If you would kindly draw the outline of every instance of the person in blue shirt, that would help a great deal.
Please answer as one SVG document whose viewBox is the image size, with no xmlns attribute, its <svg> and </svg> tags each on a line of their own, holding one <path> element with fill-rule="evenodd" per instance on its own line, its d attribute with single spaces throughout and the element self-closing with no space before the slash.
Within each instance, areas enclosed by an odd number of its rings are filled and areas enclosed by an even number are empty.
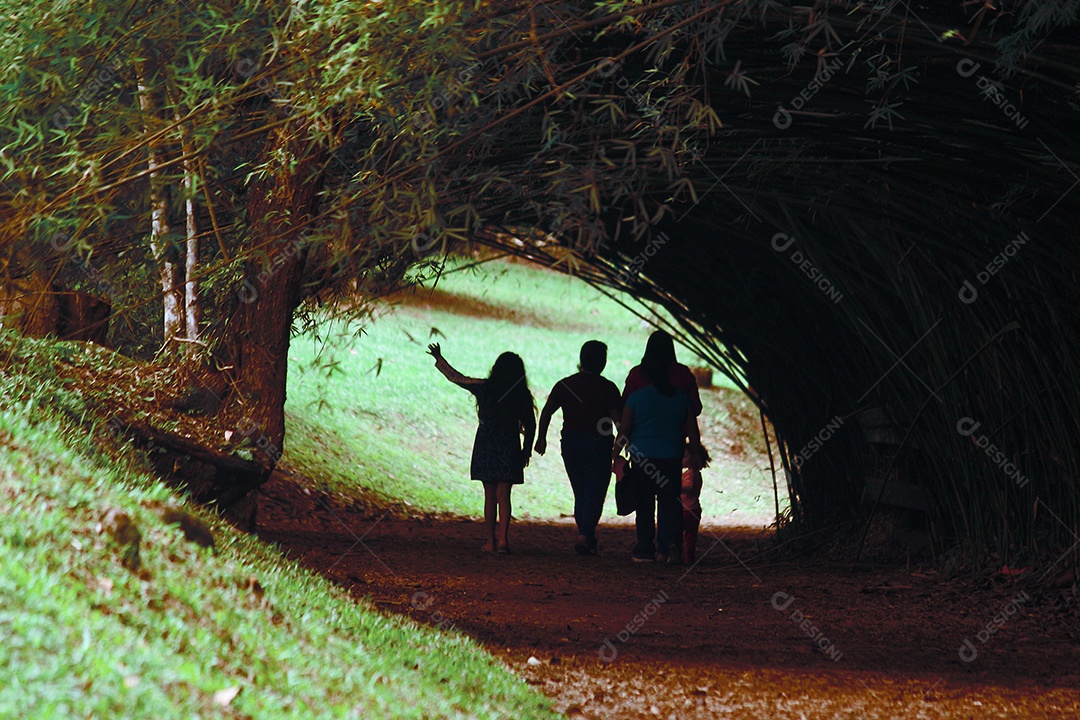
<svg viewBox="0 0 1080 720">
<path fill-rule="evenodd" d="M 632 558 L 638 562 L 666 561 L 675 565 L 682 561 L 683 510 L 680 497 L 682 462 L 689 437 L 691 449 L 700 446 L 700 435 L 696 419 L 698 409 L 686 391 L 672 385 L 670 369 L 674 354 L 669 334 L 657 339 L 659 331 L 650 337 L 641 366 L 647 385 L 626 397 L 619 433 L 613 452 L 614 458 L 626 450 L 634 468 L 630 482 L 634 482 L 637 500 L 636 523 L 637 539 Z"/>
</svg>

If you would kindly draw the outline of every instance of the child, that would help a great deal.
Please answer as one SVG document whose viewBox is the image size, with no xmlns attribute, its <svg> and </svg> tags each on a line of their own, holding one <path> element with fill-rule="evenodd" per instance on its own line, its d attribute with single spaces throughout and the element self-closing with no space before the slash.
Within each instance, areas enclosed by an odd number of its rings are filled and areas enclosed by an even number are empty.
<svg viewBox="0 0 1080 720">
<path fill-rule="evenodd" d="M 694 453 L 692 447 L 688 446 L 683 458 L 681 500 L 683 511 L 683 539 L 682 548 L 684 564 L 693 564 L 695 559 L 696 545 L 701 514 L 700 495 L 702 487 L 701 469 L 707 467 L 711 458 L 705 448 L 699 443 Z"/>
<path fill-rule="evenodd" d="M 472 393 L 476 397 L 479 422 L 471 457 L 471 477 L 483 483 L 485 494 L 484 516 L 487 536 L 483 551 L 510 554 L 508 532 L 511 515 L 511 487 L 524 482 L 523 468 L 528 465 L 536 427 L 534 402 L 528 387 L 524 365 L 520 357 L 512 352 L 504 352 L 496 360 L 487 379 L 472 378 L 459 373 L 443 358 L 439 344 L 430 344 L 428 352 L 436 359 L 436 367 L 447 379 Z M 521 442 L 522 432 L 525 436 L 524 447 Z"/>
</svg>

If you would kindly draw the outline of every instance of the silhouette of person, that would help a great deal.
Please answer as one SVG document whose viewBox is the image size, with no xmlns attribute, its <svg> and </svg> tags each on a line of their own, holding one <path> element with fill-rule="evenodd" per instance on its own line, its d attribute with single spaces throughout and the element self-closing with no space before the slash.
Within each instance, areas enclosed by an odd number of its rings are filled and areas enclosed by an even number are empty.
<svg viewBox="0 0 1080 720">
<path fill-rule="evenodd" d="M 483 483 L 485 494 L 484 515 L 487 538 L 482 550 L 510 554 L 508 534 L 512 510 L 511 499 L 512 485 L 524 483 L 523 469 L 529 462 L 535 430 L 535 404 L 529 390 L 523 360 L 513 352 L 504 352 L 496 360 L 487 378 L 474 378 L 463 375 L 452 367 L 442 355 L 440 345 L 434 342 L 427 350 L 435 359 L 435 366 L 447 379 L 472 393 L 476 398 L 479 423 L 474 442 L 471 459 L 471 477 Z M 523 446 L 520 438 L 523 433 L 525 437 Z"/>
<path fill-rule="evenodd" d="M 691 408 L 695 417 L 699 416 L 702 411 L 702 405 L 696 379 L 689 367 L 677 361 L 672 336 L 663 330 L 656 330 L 649 336 L 645 356 L 652 354 L 669 359 L 669 378 L 671 385 L 686 392 L 690 400 Z M 630 370 L 625 381 L 622 399 L 624 404 L 632 393 L 648 385 L 644 372 L 644 356 L 642 362 Z"/>
<path fill-rule="evenodd" d="M 598 550 L 596 528 L 600 519 L 611 476 L 611 453 L 614 434 L 612 430 L 619 416 L 621 403 L 618 387 L 602 376 L 607 360 L 607 345 L 591 339 L 582 345 L 579 356 L 579 373 L 560 379 L 553 388 L 540 414 L 538 438 L 534 450 L 540 455 L 545 455 L 547 433 L 553 414 L 562 409 L 561 454 L 575 498 L 574 514 L 578 535 L 574 548 L 579 555 L 595 555 Z"/>
<path fill-rule="evenodd" d="M 695 380 L 687 367 L 685 376 L 676 361 L 672 337 L 658 329 L 650 336 L 640 365 L 631 370 L 624 391 L 624 407 L 619 431 L 612 457 L 616 461 L 622 450 L 626 450 L 634 467 L 633 480 L 636 484 L 637 511 L 635 516 L 637 537 L 632 559 L 638 562 L 664 561 L 678 565 L 682 560 L 682 540 L 681 467 L 688 437 L 692 454 L 700 444 L 700 435 L 696 418 L 701 409 Z M 661 551 L 655 552 L 657 541 Z"/>
</svg>

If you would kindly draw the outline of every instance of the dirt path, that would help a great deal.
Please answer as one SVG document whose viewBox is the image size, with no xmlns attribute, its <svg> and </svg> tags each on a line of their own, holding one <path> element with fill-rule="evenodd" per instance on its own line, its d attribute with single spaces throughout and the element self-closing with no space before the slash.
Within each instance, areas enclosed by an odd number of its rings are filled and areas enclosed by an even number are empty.
<svg viewBox="0 0 1080 720">
<path fill-rule="evenodd" d="M 360 596 L 370 596 L 379 607 L 433 625 L 455 628 L 476 638 L 571 717 L 602 718 L 1041 718 L 1080 717 L 1080 612 L 1065 591 L 1024 592 L 1001 577 L 974 585 L 944 580 L 934 573 L 882 567 L 855 571 L 844 565 L 753 559 L 769 542 L 749 530 L 709 527 L 699 543 L 705 556 L 692 568 L 630 563 L 631 526 L 606 528 L 601 557 L 578 557 L 572 553 L 573 525 L 517 523 L 512 529 L 512 556 L 482 553 L 480 523 L 451 519 L 394 519 L 334 505 L 280 478 L 267 486 L 259 510 L 260 537 L 279 544 L 298 560 Z"/>
</svg>

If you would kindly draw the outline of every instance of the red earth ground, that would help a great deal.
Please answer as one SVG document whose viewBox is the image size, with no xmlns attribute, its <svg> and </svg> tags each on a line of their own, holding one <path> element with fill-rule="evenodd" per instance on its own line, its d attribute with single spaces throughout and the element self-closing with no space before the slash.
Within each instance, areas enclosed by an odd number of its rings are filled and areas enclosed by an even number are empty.
<svg viewBox="0 0 1080 720">
<path fill-rule="evenodd" d="M 481 526 L 477 521 L 440 517 L 397 518 L 320 494 L 300 478 L 278 475 L 262 490 L 258 535 L 359 597 L 369 597 L 382 610 L 473 636 L 572 718 L 1080 718 L 1080 626 L 1075 589 L 1026 584 L 1001 576 L 947 578 L 930 569 L 795 558 L 773 550 L 769 536 L 745 528 L 706 527 L 700 541 L 699 562 L 692 567 L 631 563 L 629 552 L 634 533 L 630 524 L 604 528 L 600 557 L 578 557 L 571 548 L 575 533 L 571 523 L 514 523 L 511 556 L 482 553 Z"/>
</svg>

